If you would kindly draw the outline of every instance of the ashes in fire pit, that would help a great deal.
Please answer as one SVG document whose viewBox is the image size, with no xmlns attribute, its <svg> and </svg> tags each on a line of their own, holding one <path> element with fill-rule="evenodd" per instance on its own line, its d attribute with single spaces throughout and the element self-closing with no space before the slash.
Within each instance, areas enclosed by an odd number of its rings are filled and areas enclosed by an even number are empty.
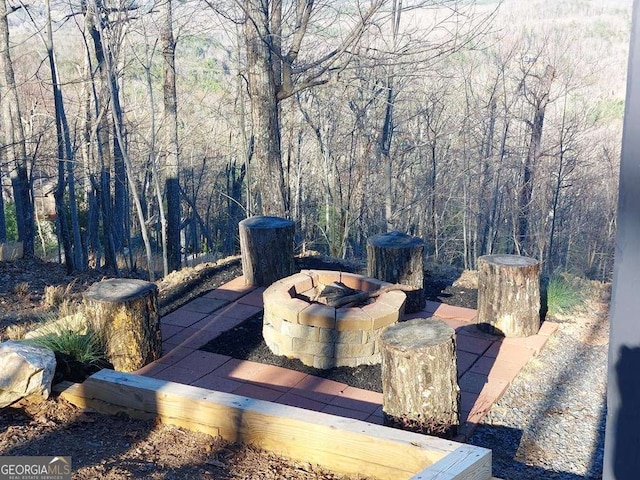
<svg viewBox="0 0 640 480">
<path fill-rule="evenodd" d="M 306 365 L 322 369 L 343 366 L 353 367 L 363 364 L 375 364 L 380 362 L 379 335 L 383 328 L 398 321 L 403 312 L 406 296 L 402 291 L 396 290 L 387 291 L 392 285 L 386 282 L 350 273 L 319 270 L 304 270 L 299 273 L 276 282 L 266 289 L 263 295 L 264 303 L 263 335 L 266 343 L 274 354 L 297 358 Z M 342 291 L 337 295 L 322 295 L 322 289 L 331 284 L 330 292 Z M 329 305 L 316 301 L 329 296 L 337 298 Z"/>
</svg>

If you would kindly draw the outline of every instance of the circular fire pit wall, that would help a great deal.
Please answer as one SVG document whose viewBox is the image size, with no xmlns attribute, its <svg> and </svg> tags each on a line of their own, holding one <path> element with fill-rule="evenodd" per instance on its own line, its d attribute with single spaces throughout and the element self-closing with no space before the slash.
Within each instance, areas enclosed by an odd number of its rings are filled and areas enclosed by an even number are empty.
<svg viewBox="0 0 640 480">
<path fill-rule="evenodd" d="M 304 270 L 299 273 L 273 283 L 263 294 L 264 306 L 263 335 L 266 343 L 274 354 L 298 359 L 306 365 L 321 369 L 343 366 L 353 367 L 364 364 L 375 364 L 380 362 L 379 335 L 384 328 L 397 322 L 403 312 L 406 296 L 402 291 L 392 291 L 383 293 L 362 307 L 332 307 L 311 301 L 320 285 L 327 285 L 333 282 L 341 282 L 354 289 L 367 292 L 375 291 L 389 283 L 355 274 L 320 270 Z"/>
</svg>

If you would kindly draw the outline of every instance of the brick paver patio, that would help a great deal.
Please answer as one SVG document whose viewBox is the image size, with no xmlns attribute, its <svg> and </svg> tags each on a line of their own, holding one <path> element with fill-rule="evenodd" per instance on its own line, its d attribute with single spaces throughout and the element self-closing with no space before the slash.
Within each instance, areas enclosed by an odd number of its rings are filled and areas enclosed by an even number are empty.
<svg viewBox="0 0 640 480">
<path fill-rule="evenodd" d="M 244 278 L 240 277 L 192 301 L 161 319 L 164 356 L 135 373 L 161 379 L 332 414 L 382 424 L 382 394 L 352 387 L 344 384 L 279 367 L 235 359 L 228 356 L 201 351 L 197 349 L 262 310 L 262 293 L 265 289 L 245 286 Z M 524 365 L 539 352 L 549 338 L 558 328 L 557 324 L 545 321 L 538 334 L 527 338 L 500 338 L 483 333 L 475 327 L 475 310 L 428 301 L 424 311 L 405 316 L 405 319 L 433 316 L 443 320 L 455 329 L 459 383 L 461 391 L 461 426 L 458 441 L 465 441 L 471 434 L 480 420 L 503 394 Z"/>
</svg>

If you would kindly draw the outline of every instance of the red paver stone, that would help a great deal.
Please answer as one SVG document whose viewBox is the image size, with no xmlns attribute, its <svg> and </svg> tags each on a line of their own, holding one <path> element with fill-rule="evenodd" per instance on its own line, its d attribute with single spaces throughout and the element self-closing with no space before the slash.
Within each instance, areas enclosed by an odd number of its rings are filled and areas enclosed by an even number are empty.
<svg viewBox="0 0 640 480">
<path fill-rule="evenodd" d="M 169 365 L 158 362 L 160 361 L 155 361 L 133 372 L 138 375 L 149 376 L 153 377 L 154 375 L 159 373 L 163 370 L 169 367 Z"/>
<path fill-rule="evenodd" d="M 183 327 L 188 327 L 192 325 L 206 316 L 206 314 L 200 312 L 196 312 L 189 310 L 184 307 L 182 307 L 167 315 L 166 315 L 161 318 L 161 324 L 169 324 L 178 326 Z"/>
<path fill-rule="evenodd" d="M 189 369 L 174 367 L 176 366 L 171 366 L 163 370 L 158 373 L 153 375 L 154 378 L 189 385 L 205 374 L 203 372 Z"/>
<path fill-rule="evenodd" d="M 456 333 L 463 333 L 463 329 L 467 329 L 471 324 L 469 322 L 462 320 L 454 319 L 450 319 L 438 318 L 441 320 L 451 327 L 455 330 L 456 330 Z"/>
<path fill-rule="evenodd" d="M 488 380 L 487 376 L 471 372 L 467 372 L 459 379 L 459 384 L 461 391 L 472 393 L 480 393 L 484 387 Z"/>
<path fill-rule="evenodd" d="M 475 403 L 479 397 L 479 393 L 473 393 L 465 391 L 460 391 L 460 403 L 461 417 L 461 421 L 463 421 L 463 415 L 465 415 L 464 420 L 466 420 L 466 416 L 468 416 L 468 414 L 473 408 Z"/>
<path fill-rule="evenodd" d="M 458 378 L 462 376 L 465 372 L 471 368 L 474 363 L 479 359 L 479 356 L 475 354 L 463 351 L 457 351 L 456 355 Z"/>
<path fill-rule="evenodd" d="M 480 393 L 480 397 L 485 397 L 493 403 L 500 399 L 508 387 L 511 382 L 493 377 L 488 379 L 488 382 L 485 384 Z"/>
<path fill-rule="evenodd" d="M 228 302 L 232 302 L 237 300 L 248 293 L 246 292 L 240 292 L 232 290 L 226 290 L 221 287 L 219 288 L 207 293 L 203 297 L 221 300 L 227 301 Z"/>
<path fill-rule="evenodd" d="M 330 403 L 334 397 L 341 394 L 348 386 L 341 383 L 309 375 L 299 382 L 294 388 L 293 393 L 325 403 Z"/>
<path fill-rule="evenodd" d="M 221 333 L 231 329 L 242 323 L 246 319 L 240 318 L 235 318 L 220 314 L 212 314 L 195 323 L 192 327 L 197 329 L 204 330 L 215 333 Z"/>
<path fill-rule="evenodd" d="M 246 292 L 252 291 L 255 287 L 247 284 L 243 275 L 241 275 L 219 287 L 219 289 L 226 290 L 238 291 L 248 293 Z"/>
<path fill-rule="evenodd" d="M 214 373 L 210 373 L 198 379 L 191 384 L 198 387 L 221 392 L 233 393 L 244 384 L 244 383 L 227 378 L 220 377 Z"/>
<path fill-rule="evenodd" d="M 467 321 L 470 322 L 474 322 L 477 315 L 477 310 L 471 309 L 449 305 L 443 303 L 434 311 L 434 316 L 441 318 L 448 318 Z"/>
<path fill-rule="evenodd" d="M 486 351 L 485 351 L 483 355 L 488 357 L 495 358 L 496 358 L 501 348 L 502 344 L 502 339 L 495 341 Z"/>
<path fill-rule="evenodd" d="M 423 309 L 423 312 L 427 312 L 431 314 L 432 314 L 443 304 L 441 303 L 427 300 Z"/>
<path fill-rule="evenodd" d="M 550 337 L 542 335 L 537 335 L 526 337 L 510 337 L 503 340 L 503 345 L 513 345 L 518 346 L 529 349 L 536 355 L 540 352 Z"/>
<path fill-rule="evenodd" d="M 307 375 L 303 373 L 272 365 L 264 365 L 264 368 L 257 371 L 255 376 L 252 377 L 252 381 L 258 382 L 264 384 L 271 385 L 274 389 L 287 391 L 302 381 Z"/>
<path fill-rule="evenodd" d="M 163 356 L 157 361 L 164 364 L 171 365 L 175 363 L 188 355 L 194 351 L 194 349 L 175 346 L 169 346 L 169 344 L 165 342 L 163 345 Z"/>
<path fill-rule="evenodd" d="M 205 329 L 199 331 L 198 334 L 192 336 L 185 340 L 179 344 L 181 346 L 195 349 L 199 349 L 205 345 L 212 340 L 216 338 L 220 335 L 220 332 L 207 330 Z"/>
<path fill-rule="evenodd" d="M 485 375 L 489 378 L 495 378 L 500 380 L 504 380 L 510 383 L 515 378 L 522 368 L 520 365 L 505 361 L 497 362 L 495 358 L 483 356 L 471 367 L 470 371 L 479 374 Z"/>
<path fill-rule="evenodd" d="M 184 327 L 169 324 L 165 323 L 161 323 L 161 328 L 162 340 L 165 341 L 167 340 L 177 333 L 178 333 L 183 330 Z"/>
<path fill-rule="evenodd" d="M 480 355 L 484 353 L 494 342 L 490 340 L 464 334 L 456 335 L 456 345 L 458 350 L 476 354 Z"/>
<path fill-rule="evenodd" d="M 483 375 L 488 376 L 495 365 L 496 361 L 494 357 L 480 356 L 470 369 L 471 372 L 476 373 Z"/>
<path fill-rule="evenodd" d="M 244 304 L 262 308 L 263 306 L 263 293 L 265 289 L 264 287 L 259 287 L 247 294 L 239 298 L 237 302 L 241 304 Z"/>
<path fill-rule="evenodd" d="M 489 411 L 494 402 L 493 398 L 485 396 L 481 394 L 476 399 L 466 419 L 466 422 L 473 423 L 478 423 Z"/>
<path fill-rule="evenodd" d="M 188 303 L 182 307 L 186 310 L 208 314 L 209 314 L 223 307 L 229 303 L 228 301 L 224 300 L 207 297 L 203 296 L 192 300 Z"/>
<path fill-rule="evenodd" d="M 349 386 L 342 392 L 341 397 L 348 398 L 371 403 L 379 406 L 382 405 L 383 399 L 383 394 L 381 393 Z"/>
<path fill-rule="evenodd" d="M 348 386 L 342 383 L 331 380 L 309 375 L 295 386 L 298 388 L 303 388 L 312 391 L 334 395 L 341 395 Z"/>
<path fill-rule="evenodd" d="M 278 397 L 278 403 L 291 406 L 302 408 L 309 410 L 318 411 L 322 411 L 322 409 L 326 407 L 326 403 L 311 399 L 291 392 L 288 392 L 283 394 L 279 399 Z"/>
<path fill-rule="evenodd" d="M 492 342 L 497 341 L 504 339 L 504 337 L 499 335 L 494 335 L 483 331 L 478 328 L 478 324 L 474 323 L 464 322 L 464 324 L 456 329 L 456 334 L 462 335 L 466 335 L 488 340 Z"/>
<path fill-rule="evenodd" d="M 372 392 L 348 386 L 341 396 L 336 396 L 329 404 L 352 410 L 356 410 L 366 412 L 367 416 L 375 412 L 375 411 L 382 403 L 382 394 L 377 392 Z"/>
<path fill-rule="evenodd" d="M 346 418 L 351 418 L 359 420 L 366 420 L 370 415 L 369 413 L 359 410 L 354 410 L 337 405 L 329 404 L 322 409 L 322 412 Z"/>
<path fill-rule="evenodd" d="M 185 346 L 187 345 L 183 345 L 186 341 L 192 337 L 200 334 L 200 330 L 197 328 L 188 327 L 182 329 L 171 337 L 164 343 L 174 345 Z"/>
<path fill-rule="evenodd" d="M 206 368 L 208 373 L 218 368 L 231 359 L 231 357 L 203 351 L 196 350 L 175 363 L 176 367 L 198 370 Z"/>
<path fill-rule="evenodd" d="M 533 355 L 533 351 L 529 349 L 514 345 L 510 345 L 502 343 L 499 348 L 495 357 L 498 362 L 508 362 L 517 365 L 521 368 L 526 364 Z M 491 356 L 492 352 L 487 351 L 486 356 Z"/>
<path fill-rule="evenodd" d="M 216 312 L 223 316 L 228 317 L 244 320 L 253 316 L 262 311 L 262 307 L 258 307 L 250 305 L 245 305 L 237 303 L 233 303 Z"/>
<path fill-rule="evenodd" d="M 558 323 L 548 321 L 544 321 L 541 326 L 540 331 L 539 329 L 538 335 L 547 336 L 547 337 L 552 335 L 557 331 L 559 327 Z"/>
<path fill-rule="evenodd" d="M 267 365 L 255 362 L 235 359 L 232 359 L 225 363 L 215 371 L 218 375 L 234 379 L 252 381 L 259 375 L 261 370 L 268 367 Z"/>
<path fill-rule="evenodd" d="M 365 419 L 366 422 L 375 424 L 379 425 L 383 425 L 384 424 L 384 420 L 383 417 L 379 416 L 375 415 L 371 415 Z"/>
<path fill-rule="evenodd" d="M 280 391 L 271 389 L 265 386 L 256 385 L 245 383 L 236 389 L 233 393 L 239 395 L 255 399 L 269 401 L 275 401 L 284 394 Z"/>
</svg>

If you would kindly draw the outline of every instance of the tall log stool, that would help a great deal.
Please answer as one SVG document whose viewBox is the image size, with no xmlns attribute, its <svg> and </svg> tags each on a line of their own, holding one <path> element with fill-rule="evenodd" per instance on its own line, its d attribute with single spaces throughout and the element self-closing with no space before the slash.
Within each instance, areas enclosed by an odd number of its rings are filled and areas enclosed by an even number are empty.
<svg viewBox="0 0 640 480">
<path fill-rule="evenodd" d="M 405 313 L 414 313 L 420 311 L 425 307 L 426 301 L 424 289 L 424 243 L 422 239 L 395 231 L 373 236 L 367 240 L 367 276 L 388 282 L 407 285 L 413 289 L 404 291 L 407 296 L 405 307 Z"/>
<path fill-rule="evenodd" d="M 459 424 L 460 394 L 457 377 L 454 329 L 441 320 L 432 318 L 420 318 L 392 325 L 383 331 L 380 338 L 382 366 L 383 410 L 385 425 L 421 433 L 451 438 L 457 434 Z"/>
<path fill-rule="evenodd" d="M 161 357 L 162 351 L 162 340 L 157 302 L 158 288 L 154 283 L 133 279 L 108 279 L 92 284 L 84 294 L 85 310 L 91 324 L 96 327 L 105 340 L 107 360 L 113 365 L 116 371 L 132 372 Z"/>
<path fill-rule="evenodd" d="M 535 259 L 523 256 L 513 255 L 487 255 L 478 258 L 478 314 L 477 319 L 478 327 L 485 332 L 508 337 L 524 337 L 537 334 L 540 328 L 540 262 Z"/>
<path fill-rule="evenodd" d="M 268 286 L 278 280 L 294 274 L 294 255 L 293 250 L 295 226 L 293 221 L 277 217 L 265 216 L 254 216 L 239 222 L 239 231 L 243 273 L 246 285 L 261 286 Z"/>
</svg>

